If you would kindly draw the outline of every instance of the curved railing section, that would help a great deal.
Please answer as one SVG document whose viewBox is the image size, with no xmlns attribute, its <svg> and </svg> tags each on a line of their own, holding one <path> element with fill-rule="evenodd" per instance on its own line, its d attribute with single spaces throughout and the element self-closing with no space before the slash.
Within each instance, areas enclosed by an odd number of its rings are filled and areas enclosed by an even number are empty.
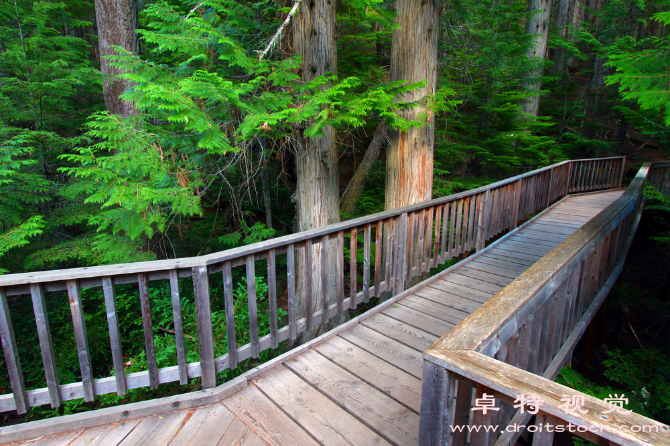
<svg viewBox="0 0 670 446">
<path fill-rule="evenodd" d="M 571 357 L 573 349 L 619 276 L 640 216 L 645 182 L 651 177 L 658 184 L 667 186 L 667 169 L 664 176 L 657 169 L 666 169 L 668 163 L 646 163 L 621 197 L 541 259 L 425 351 L 421 412 L 420 445 L 513 445 L 527 426 L 533 412 L 537 414 L 533 446 L 553 445 L 553 432 L 575 426 L 573 433 L 597 444 L 635 445 L 670 444 L 670 427 L 636 414 L 611 414 L 612 410 L 605 402 L 552 382 L 562 367 Z M 563 412 L 565 396 L 582 402 L 581 412 Z M 473 395 L 476 402 L 488 399 L 497 410 L 481 410 L 472 405 Z M 541 404 L 532 405 L 531 397 L 538 398 Z M 644 428 L 644 432 L 631 430 L 632 426 Z"/>
<path fill-rule="evenodd" d="M 449 260 L 485 246 L 486 241 L 517 226 L 520 222 L 570 193 L 620 187 L 626 158 L 613 158 L 566 161 L 472 190 L 409 206 L 217 253 L 196 257 L 0 276 L 0 332 L 12 393 L 0 396 L 0 411 L 16 410 L 24 414 L 29 407 L 47 404 L 57 408 L 62 401 L 81 398 L 90 402 L 98 395 L 113 393 L 124 395 L 129 389 L 147 387 L 154 389 L 161 383 L 178 382 L 183 385 L 193 378 L 201 378 L 204 389 L 216 386 L 218 372 L 236 368 L 241 361 L 258 357 L 260 353 L 315 327 L 373 297 L 394 296 L 402 292 L 410 279 L 426 275 Z M 46 387 L 28 389 L 25 383 L 10 312 L 15 299 L 30 299 L 35 317 Z M 141 307 L 147 370 L 126 374 L 116 295 L 119 288 L 136 285 Z M 80 382 L 63 383 L 55 360 L 46 302 L 53 299 L 69 300 L 81 376 Z M 108 376 L 95 379 L 83 305 L 83 290 L 104 302 L 113 365 Z M 155 337 L 157 328 L 152 320 L 150 289 L 157 282 L 170 289 L 177 356 L 176 364 L 159 368 L 156 359 Z M 182 318 L 185 285 L 192 288 L 197 324 L 198 362 L 187 363 Z M 233 277 L 246 277 L 246 302 L 251 342 L 241 346 L 236 338 L 235 323 L 241 316 L 235 312 L 235 293 L 240 291 L 233 282 Z M 259 331 L 258 296 L 256 286 L 258 265 L 267 271 L 262 280 L 268 288 L 269 327 L 264 326 L 264 337 Z M 213 337 L 220 334 L 213 327 L 227 334 L 227 351 L 215 352 Z M 278 293 L 287 297 L 286 318 L 278 318 Z M 213 321 L 212 303 L 224 307 L 219 319 Z"/>
</svg>

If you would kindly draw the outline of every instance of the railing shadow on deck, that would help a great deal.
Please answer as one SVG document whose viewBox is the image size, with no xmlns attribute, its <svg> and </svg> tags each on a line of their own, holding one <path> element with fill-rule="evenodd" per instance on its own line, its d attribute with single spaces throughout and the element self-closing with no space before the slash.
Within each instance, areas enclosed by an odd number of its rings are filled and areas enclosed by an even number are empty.
<svg viewBox="0 0 670 446">
<path fill-rule="evenodd" d="M 625 163 L 625 157 L 566 161 L 469 191 L 243 247 L 197 257 L 0 276 L 0 331 L 12 394 L 0 395 L 0 412 L 16 410 L 21 415 L 31 407 L 48 404 L 55 408 L 65 400 L 81 399 L 92 401 L 99 395 L 113 393 L 124 395 L 128 389 L 147 387 L 154 389 L 161 383 L 178 382 L 183 385 L 193 378 L 201 378 L 204 390 L 217 386 L 217 373 L 237 366 L 243 360 L 258 357 L 261 351 L 277 348 L 279 342 L 296 339 L 299 334 L 383 293 L 397 296 L 411 279 L 421 275 L 468 251 L 482 249 L 488 240 L 505 231 L 516 228 L 520 222 L 571 193 L 618 188 L 621 184 Z M 122 284 L 138 284 L 148 370 L 125 374 L 121 334 L 115 292 Z M 29 297 L 34 311 L 46 384 L 44 388 L 28 389 L 25 383 L 10 313 L 12 300 Z M 56 365 L 47 309 L 48 299 L 68 299 L 70 306 L 82 381 L 62 384 Z M 94 379 L 82 300 L 82 289 L 91 289 L 86 293 L 98 293 L 105 306 L 113 367 L 107 377 Z M 157 365 L 149 290 L 150 283 L 159 281 L 170 288 L 177 356 L 177 365 L 161 368 Z M 179 278 L 191 277 L 197 321 L 198 362 L 187 364 L 182 321 L 182 299 Z M 239 347 L 235 332 L 234 291 L 233 274 L 236 268 L 240 276 L 246 276 L 250 342 Z M 227 336 L 227 353 L 215 355 L 211 298 L 221 290 L 211 290 L 212 275 L 221 275 L 225 325 Z M 260 260 L 266 266 L 269 304 L 269 334 L 260 336 L 255 284 L 256 265 Z M 305 253 L 304 279 L 306 284 L 321 280 L 321 290 L 329 290 L 329 280 L 336 280 L 336 294 L 331 300 L 312 295 L 312 286 L 306 285 L 303 297 L 296 294 L 296 253 Z M 277 315 L 277 288 L 285 286 L 288 298 L 288 317 L 285 325 L 280 327 Z M 312 277 L 311 261 L 321 263 L 321 277 Z M 328 262 L 336 262 L 337 277 L 329 277 Z M 349 246 L 349 257 L 345 263 L 345 238 Z M 363 261 L 361 266 L 357 260 L 361 248 Z M 318 309 L 313 302 L 323 302 Z"/>
<path fill-rule="evenodd" d="M 603 401 L 553 382 L 564 364 L 570 360 L 573 349 L 618 278 L 637 227 L 644 200 L 643 190 L 646 181 L 667 193 L 670 189 L 670 162 L 644 164 L 621 197 L 540 260 L 424 352 L 424 366 L 419 443 L 423 445 L 476 445 L 513 446 L 535 413 L 533 446 L 553 445 L 554 431 L 570 432 L 596 444 L 617 445 L 670 445 L 670 427 L 636 414 L 622 414 Z M 565 411 L 565 400 L 579 403 L 579 411 Z M 477 406 L 486 400 L 497 409 L 483 410 Z"/>
</svg>

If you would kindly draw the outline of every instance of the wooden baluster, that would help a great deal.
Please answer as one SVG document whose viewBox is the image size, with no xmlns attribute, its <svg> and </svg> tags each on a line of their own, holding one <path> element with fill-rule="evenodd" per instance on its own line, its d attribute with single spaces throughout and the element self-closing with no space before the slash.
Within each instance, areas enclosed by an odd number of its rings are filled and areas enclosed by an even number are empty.
<svg viewBox="0 0 670 446">
<path fill-rule="evenodd" d="M 461 199 L 458 203 L 457 220 L 456 224 L 455 245 L 454 253 L 453 258 L 461 254 L 461 232 L 463 221 L 463 217 L 465 213 L 463 209 L 466 209 L 465 199 Z"/>
<path fill-rule="evenodd" d="M 476 426 L 483 426 L 480 430 L 471 433 L 471 437 L 470 444 L 481 446 L 489 446 L 489 433 L 486 427 L 490 425 L 491 411 L 487 411 L 484 414 L 484 410 L 478 410 L 473 412 L 472 417 L 472 424 Z M 475 396 L 476 399 L 483 398 L 485 394 L 489 396 L 493 395 L 493 392 L 483 385 L 479 384 L 476 389 Z"/>
<path fill-rule="evenodd" d="M 534 319 L 534 314 L 531 314 L 519 329 L 518 332 L 518 339 L 516 361 L 516 366 L 523 370 L 528 371 L 529 367 L 529 361 L 532 331 Z"/>
<path fill-rule="evenodd" d="M 178 277 L 178 270 L 169 270 L 169 277 L 171 292 L 171 302 L 172 302 L 175 337 L 175 343 L 176 347 L 179 373 L 180 380 L 180 384 L 184 385 L 188 383 L 188 377 L 184 340 L 183 326 Z"/>
<path fill-rule="evenodd" d="M 329 239 L 328 235 L 324 235 L 321 239 L 321 288 L 321 292 L 322 314 L 321 323 L 325 325 L 328 321 L 329 297 L 329 246 Z"/>
<path fill-rule="evenodd" d="M 436 208 L 433 206 L 426 210 L 427 216 L 426 214 L 427 220 L 424 232 L 424 256 L 423 254 L 424 262 L 422 268 L 421 273 L 429 273 L 431 266 L 431 250 L 433 242 L 432 240 L 433 230 L 433 213 Z"/>
<path fill-rule="evenodd" d="M 453 203 L 446 203 L 443 207 L 443 218 L 441 240 L 441 255 L 439 261 L 440 264 L 444 263 L 448 258 L 450 253 L 450 249 L 447 244 L 449 239 L 450 226 L 449 223 L 450 210 L 453 206 Z"/>
<path fill-rule="evenodd" d="M 374 280 L 374 297 L 379 297 L 381 293 L 381 276 L 382 254 L 382 229 L 383 227 L 382 220 L 380 220 L 376 223 L 375 236 L 375 265 Z"/>
<path fill-rule="evenodd" d="M 440 237 L 441 226 L 442 220 L 442 215 L 446 206 L 447 205 L 442 205 L 435 208 L 436 215 L 435 220 L 435 226 L 433 246 L 433 255 L 431 263 L 431 268 L 436 268 L 439 263 L 440 253 L 439 249 L 441 244 Z M 430 270 L 430 266 L 428 269 Z"/>
<path fill-rule="evenodd" d="M 25 414 L 28 408 L 26 391 L 25 387 L 23 374 L 21 368 L 19 356 L 6 294 L 4 288 L 0 286 L 0 338 L 3 347 L 5 362 L 7 366 L 9 378 L 16 407 L 18 414 Z"/>
<path fill-rule="evenodd" d="M 395 242 L 394 252 L 395 256 L 394 263 L 394 270 L 393 279 L 394 283 L 393 288 L 393 296 L 397 295 L 403 291 L 405 286 L 406 263 L 407 259 L 406 255 L 408 235 L 408 213 L 403 213 L 396 219 L 394 232 Z"/>
<path fill-rule="evenodd" d="M 475 222 L 476 220 L 477 198 L 476 194 L 470 197 L 470 205 L 468 221 L 467 232 L 467 236 L 466 251 L 470 251 L 475 246 L 476 228 Z"/>
<path fill-rule="evenodd" d="M 47 313 L 47 309 L 42 284 L 31 284 L 30 288 L 37 328 L 38 336 L 50 401 L 51 407 L 56 409 L 61 403 L 61 398 L 60 389 L 56 366 L 55 357 Z"/>
<path fill-rule="evenodd" d="M 412 256 L 417 259 L 416 268 L 416 272 L 409 274 L 409 279 L 412 279 L 413 277 L 422 273 L 424 256 L 424 248 L 425 242 L 424 238 L 424 233 L 426 229 L 425 222 L 426 217 L 424 209 L 416 213 L 418 221 L 418 229 L 416 251 L 416 256 Z M 410 271 L 414 271 L 414 268 L 410 268 Z"/>
<path fill-rule="evenodd" d="M 466 381 L 457 379 L 456 384 L 457 389 L 456 390 L 455 405 L 453 421 L 453 426 L 468 426 L 471 415 L 471 405 L 473 388 Z M 464 446 L 467 439 L 467 429 L 465 428 L 462 430 L 453 432 L 452 442 L 453 446 Z"/>
<path fill-rule="evenodd" d="M 357 304 L 356 298 L 357 292 L 357 228 L 352 228 L 350 232 L 350 300 L 350 307 L 352 310 L 356 308 Z"/>
<path fill-rule="evenodd" d="M 444 260 L 450 259 L 456 256 L 456 251 L 455 247 L 458 243 L 455 241 L 457 222 L 457 209 L 460 209 L 460 200 L 458 201 L 454 201 L 450 203 L 451 209 L 451 214 L 449 228 L 449 242 L 448 257 Z"/>
<path fill-rule="evenodd" d="M 512 204 L 512 212 L 511 216 L 510 229 L 514 229 L 518 226 L 519 218 L 519 213 L 522 199 L 523 185 L 523 180 L 518 180 L 514 185 L 514 192 Z"/>
<path fill-rule="evenodd" d="M 407 243 L 406 247 L 404 264 L 406 268 L 404 276 L 408 281 L 412 279 L 412 271 L 413 267 L 414 251 L 416 244 L 414 241 L 414 237 L 418 236 L 417 231 L 418 225 L 416 221 L 418 216 L 416 211 L 411 214 L 408 214 L 408 219 L 407 223 L 408 235 L 406 242 Z M 403 287 L 404 290 L 404 284 Z"/>
<path fill-rule="evenodd" d="M 153 330 L 151 316 L 151 311 L 148 288 L 148 280 L 146 272 L 138 274 L 138 282 L 140 298 L 144 336 L 150 386 L 152 390 L 156 389 L 158 385 L 158 372 L 155 352 Z"/>
<path fill-rule="evenodd" d="M 232 268 L 231 261 L 225 261 L 222 268 L 226 325 L 227 340 L 229 364 L 229 369 L 235 369 L 238 364 L 238 356 L 235 325 L 234 300 L 232 277 Z M 295 329 L 295 317 L 294 298 L 289 297 L 289 318 L 293 315 L 293 324 L 292 328 Z M 288 249 L 293 257 L 293 245 L 289 245 Z M 289 270 L 293 269 L 290 262 L 289 262 Z"/>
<path fill-rule="evenodd" d="M 260 347 L 258 327 L 257 302 L 255 278 L 255 264 L 254 255 L 252 254 L 246 256 L 246 268 L 247 290 L 250 334 L 251 352 L 251 356 L 254 358 L 258 358 L 260 351 Z M 311 261 L 306 263 L 311 271 Z M 311 280 L 308 286 L 311 291 Z M 309 251 L 311 254 L 311 249 L 307 248 Z M 307 257 L 311 260 L 311 255 Z"/>
<path fill-rule="evenodd" d="M 287 282 L 288 304 L 289 332 L 289 337 L 291 340 L 295 340 L 298 334 L 297 325 L 297 307 L 298 303 L 296 298 L 295 279 L 295 248 L 294 244 L 289 244 L 287 247 Z"/>
<path fill-rule="evenodd" d="M 577 323 L 576 315 L 577 305 L 578 289 L 581 272 L 581 265 L 578 265 L 576 269 L 571 273 L 568 279 L 567 291 L 568 305 L 569 310 L 567 317 L 567 321 L 562 341 L 563 343 L 567 339 Z"/>
<path fill-rule="evenodd" d="M 369 293 L 370 283 L 370 265 L 371 243 L 371 237 L 370 233 L 371 229 L 371 225 L 367 224 L 364 229 L 364 251 L 363 274 L 363 299 L 365 303 L 369 302 L 370 292 Z"/>
<path fill-rule="evenodd" d="M 556 305 L 555 324 L 552 332 L 552 327 L 550 327 L 550 342 L 548 346 L 550 353 L 547 365 L 551 362 L 562 346 L 562 336 L 566 313 L 568 309 L 566 306 L 567 302 L 567 278 L 557 289 L 555 292 L 556 298 Z"/>
<path fill-rule="evenodd" d="M 394 250 L 393 251 L 394 241 L 394 219 L 389 219 L 386 223 L 386 245 L 385 268 L 385 286 L 384 291 L 391 291 L 393 287 L 392 286 L 392 281 L 391 272 L 392 262 Z"/>
<path fill-rule="evenodd" d="M 550 168 L 548 174 L 549 176 L 547 188 L 546 201 L 544 205 L 544 208 L 548 208 L 549 206 L 552 202 L 552 198 L 551 196 L 553 192 L 553 180 L 554 182 L 553 168 Z"/>
<path fill-rule="evenodd" d="M 90 402 L 94 401 L 95 395 L 93 384 L 93 374 L 89 347 L 81 297 L 81 292 L 78 280 L 67 280 L 66 284 L 71 312 L 81 374 L 84 397 L 85 402 Z"/>
<path fill-rule="evenodd" d="M 551 300 L 547 300 L 535 311 L 533 319 L 532 336 L 529 350 L 528 371 L 540 375 L 544 372 L 543 365 L 543 354 L 546 347 L 546 336 L 547 338 L 551 306 Z"/>
<path fill-rule="evenodd" d="M 313 260 L 312 245 L 312 241 L 308 239 L 304 243 L 304 251 L 305 249 L 304 258 L 304 290 L 303 289 L 304 297 L 304 302 L 306 325 L 306 330 L 310 332 L 313 328 L 313 291 L 312 264 Z"/>
<path fill-rule="evenodd" d="M 597 161 L 592 161 L 591 160 L 590 163 L 591 170 L 589 178 L 589 188 L 586 190 L 590 191 L 594 190 L 596 188 L 595 183 L 596 185 Z"/>
<path fill-rule="evenodd" d="M 203 389 L 207 389 L 216 387 L 216 369 L 214 351 L 211 307 L 210 298 L 208 269 L 207 266 L 192 267 L 192 277 L 194 289 L 194 293 L 199 350 L 202 385 Z M 251 307 L 249 313 L 250 321 L 252 317 Z M 256 284 L 253 280 L 251 284 Z M 251 334 L 253 340 L 253 330 Z M 255 318 L 255 311 L 253 315 Z"/>
<path fill-rule="evenodd" d="M 345 299 L 344 290 L 344 231 L 338 231 L 337 236 L 337 313 L 340 317 L 344 312 L 344 297 Z"/>
<path fill-rule="evenodd" d="M 106 276 L 102 278 L 102 283 L 110 340 L 111 351 L 116 384 L 116 391 L 118 396 L 124 396 L 127 391 L 127 386 L 125 376 L 123 355 L 121 343 L 119 325 L 113 282 L 111 277 Z"/>
<path fill-rule="evenodd" d="M 485 248 L 486 241 L 487 235 L 485 229 L 485 224 L 487 217 L 487 203 L 489 202 L 491 193 L 489 188 L 484 194 L 480 194 L 478 214 L 477 235 L 476 250 L 479 251 Z"/>
<path fill-rule="evenodd" d="M 278 332 L 277 309 L 276 280 L 276 256 L 274 248 L 267 251 L 267 262 L 268 284 L 269 313 L 270 323 L 270 334 L 271 348 L 275 350 L 278 346 Z"/>
<path fill-rule="evenodd" d="M 419 445 L 423 446 L 441 444 L 446 444 L 451 434 L 450 421 L 454 407 L 455 387 L 455 375 L 444 368 L 425 360 L 423 370 L 420 425 L 419 430 Z"/>
<path fill-rule="evenodd" d="M 553 445 L 554 433 L 554 429 L 547 429 L 547 426 L 556 426 L 556 418 L 543 412 L 536 415 L 536 424 L 537 428 L 533 436 L 533 446 L 549 446 Z"/>
</svg>

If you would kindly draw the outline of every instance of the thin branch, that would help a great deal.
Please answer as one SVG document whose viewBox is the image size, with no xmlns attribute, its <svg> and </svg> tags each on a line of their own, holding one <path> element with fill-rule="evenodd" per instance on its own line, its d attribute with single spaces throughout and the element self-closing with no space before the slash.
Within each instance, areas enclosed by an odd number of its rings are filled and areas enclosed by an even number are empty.
<svg viewBox="0 0 670 446">
<path fill-rule="evenodd" d="M 187 20 L 192 14 L 193 13 L 205 3 L 205 1 L 203 1 L 190 10 L 188 14 L 185 16 L 184 20 Z"/>
<path fill-rule="evenodd" d="M 283 31 L 290 21 L 292 17 L 297 11 L 301 0 L 296 0 L 296 1 L 290 12 L 273 37 L 261 54 L 260 54 L 258 59 L 259 61 L 263 59 L 275 44 L 276 41 L 280 38 Z"/>
</svg>

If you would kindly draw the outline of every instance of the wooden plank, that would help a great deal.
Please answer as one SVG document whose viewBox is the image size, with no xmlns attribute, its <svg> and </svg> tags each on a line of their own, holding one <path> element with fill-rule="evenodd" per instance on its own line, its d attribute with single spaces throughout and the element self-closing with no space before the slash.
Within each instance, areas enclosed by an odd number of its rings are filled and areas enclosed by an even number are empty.
<svg viewBox="0 0 670 446">
<path fill-rule="evenodd" d="M 187 421 L 183 427 L 169 444 L 171 446 L 212 445 L 217 445 L 229 428 L 236 417 L 226 407 L 218 403 L 213 405 L 196 409 L 193 414 Z"/>
<path fill-rule="evenodd" d="M 293 419 L 299 422 L 301 427 L 305 430 L 322 445 L 349 445 L 358 444 L 363 445 L 388 444 L 382 438 L 351 415 L 285 367 L 281 365 L 258 378 L 255 382 L 256 386 L 287 414 Z"/>
<path fill-rule="evenodd" d="M 19 356 L 6 294 L 3 287 L 0 287 L 0 340 L 2 343 L 4 355 L 4 360 L 7 366 L 8 374 L 17 411 L 19 415 L 26 413 L 28 408 L 23 374 L 21 368 Z"/>
<path fill-rule="evenodd" d="M 403 305 L 402 302 L 398 302 L 397 304 L 385 309 L 382 313 L 413 326 L 424 330 L 437 336 L 445 335 L 456 324 L 441 320 L 426 313 L 421 312 Z"/>
<path fill-rule="evenodd" d="M 519 243 L 527 243 L 531 244 L 535 246 L 544 246 L 554 248 L 559 244 L 562 243 L 558 241 L 544 240 L 536 238 L 532 235 L 527 236 L 523 235 L 514 235 L 505 240 L 507 241 Z"/>
<path fill-rule="evenodd" d="M 227 341 L 229 361 L 229 369 L 236 369 L 238 362 L 238 354 L 236 338 L 234 306 L 233 284 L 232 283 L 232 270 L 230 260 L 223 263 L 223 276 L 224 298 L 226 325 Z M 289 315 L 291 312 L 291 302 L 289 298 Z M 295 318 L 295 313 L 293 315 Z"/>
<path fill-rule="evenodd" d="M 258 325 L 257 305 L 255 276 L 255 261 L 253 256 L 247 256 L 246 261 L 246 268 L 247 290 L 248 303 L 249 321 L 250 334 L 251 354 L 252 358 L 258 358 L 260 351 L 260 347 Z M 311 248 L 307 248 L 309 253 L 311 253 Z M 309 266 L 310 271 L 312 266 L 310 261 Z M 311 283 L 307 286 L 311 287 Z"/>
<path fill-rule="evenodd" d="M 502 249 L 501 245 L 495 247 L 488 252 L 492 255 L 501 255 L 507 257 L 536 262 L 544 256 L 540 254 L 521 252 L 514 250 Z"/>
<path fill-rule="evenodd" d="M 320 260 L 321 272 L 321 302 L 322 306 L 321 310 L 322 314 L 321 324 L 325 325 L 328 321 L 328 309 L 330 305 L 329 280 L 329 237 L 326 235 L 321 238 L 321 256 Z"/>
<path fill-rule="evenodd" d="M 452 258 L 456 256 L 455 242 L 456 228 L 457 212 L 457 208 L 460 208 L 460 201 L 456 201 L 450 203 L 451 214 L 449 228 L 449 241 L 448 254 L 445 258 L 445 260 L 448 258 Z"/>
<path fill-rule="evenodd" d="M 466 199 L 462 199 L 458 201 L 457 208 L 457 217 L 456 226 L 455 241 L 453 257 L 460 255 L 462 252 L 462 246 L 461 233 L 464 216 L 467 210 Z"/>
<path fill-rule="evenodd" d="M 268 284 L 269 315 L 270 331 L 270 341 L 272 350 L 278 348 L 278 332 L 277 297 L 276 286 L 277 288 L 276 279 L 276 257 L 274 248 L 267 251 L 267 262 Z"/>
<path fill-rule="evenodd" d="M 433 288 L 427 286 L 416 290 L 412 293 L 417 296 L 425 298 L 441 304 L 467 313 L 471 313 L 477 309 L 481 304 L 481 303 L 461 296 L 444 291 L 439 289 Z"/>
<path fill-rule="evenodd" d="M 485 270 L 491 272 L 495 272 L 496 271 L 480 268 L 480 265 L 485 265 L 488 267 L 493 267 L 502 275 L 502 270 L 508 270 L 516 274 L 513 278 L 517 277 L 528 268 L 527 266 L 522 264 L 505 261 L 483 255 L 467 263 L 470 268 Z"/>
<path fill-rule="evenodd" d="M 340 230 L 337 234 L 337 309 L 338 317 L 344 313 L 344 301 L 345 297 L 344 286 L 344 232 Z M 375 282 L 375 292 L 379 289 L 379 285 Z"/>
<path fill-rule="evenodd" d="M 470 207 L 468 221 L 467 239 L 466 250 L 469 251 L 475 247 L 476 230 L 477 230 L 475 223 L 476 219 L 477 200 L 479 199 L 480 195 L 473 195 L 470 200 Z"/>
<path fill-rule="evenodd" d="M 501 244 L 496 247 L 499 250 L 504 251 L 508 251 L 514 253 L 522 252 L 526 254 L 536 255 L 537 256 L 542 257 L 555 248 L 552 247 L 539 246 L 529 243 L 509 241 L 504 242 L 506 243 Z"/>
<path fill-rule="evenodd" d="M 514 196 L 513 200 L 511 220 L 510 224 L 510 229 L 514 229 L 518 226 L 520 206 L 522 198 L 523 184 L 522 179 L 514 183 Z"/>
<path fill-rule="evenodd" d="M 429 284 L 431 288 L 441 289 L 449 293 L 469 299 L 480 304 L 485 302 L 493 296 L 493 294 L 484 292 L 474 289 L 472 289 L 457 283 L 441 279 Z M 444 277 L 448 279 L 448 276 Z"/>
<path fill-rule="evenodd" d="M 151 309 L 148 290 L 148 282 L 146 273 L 140 273 L 138 276 L 138 282 L 140 299 L 142 316 L 142 321 L 143 329 L 149 376 L 150 389 L 155 390 L 158 385 L 158 371 L 154 343 L 154 338 L 151 315 Z"/>
<path fill-rule="evenodd" d="M 312 350 L 288 362 L 287 367 L 324 393 L 335 402 L 357 418 L 363 421 L 377 433 L 389 441 L 399 445 L 416 445 L 418 440 L 419 416 L 415 413 L 357 378 L 353 375 Z"/>
<path fill-rule="evenodd" d="M 91 361 L 85 321 L 85 317 L 83 313 L 83 308 L 78 280 L 70 280 L 66 283 L 69 301 L 75 335 L 75 339 L 80 367 L 85 402 L 90 402 L 94 401 L 95 395 L 93 385 L 93 371 Z"/>
<path fill-rule="evenodd" d="M 444 281 L 445 280 L 451 283 L 459 284 L 472 290 L 476 290 L 493 295 L 494 295 L 504 287 L 496 284 L 476 279 L 462 275 L 457 272 L 454 272 L 444 277 Z"/>
<path fill-rule="evenodd" d="M 61 398 L 57 371 L 53 346 L 47 313 L 47 308 L 43 288 L 41 284 L 31 284 L 30 288 L 37 329 L 40 348 L 47 385 L 49 392 L 49 400 L 52 408 L 58 407 L 61 403 Z"/>
<path fill-rule="evenodd" d="M 374 297 L 379 297 L 381 293 L 381 277 L 382 255 L 382 232 L 383 224 L 381 220 L 377 222 L 375 230 L 375 249 L 374 290 Z"/>
<path fill-rule="evenodd" d="M 188 383 L 187 363 L 186 362 L 183 327 L 179 285 L 178 278 L 178 271 L 173 269 L 169 271 L 169 278 L 171 294 L 171 300 L 173 312 L 173 316 L 175 336 L 175 344 L 176 348 L 179 372 L 179 380 L 181 385 L 184 385 Z"/>
<path fill-rule="evenodd" d="M 432 345 L 438 337 L 417 328 L 380 313 L 371 317 L 362 321 L 361 324 L 387 337 L 395 340 L 409 347 L 421 352 Z"/>
<path fill-rule="evenodd" d="M 261 439 L 258 435 L 246 426 L 246 425 L 236 418 L 234 418 L 232 422 L 219 442 L 216 446 L 226 446 L 230 445 L 241 446 L 265 446 L 268 444 Z"/>
<path fill-rule="evenodd" d="M 422 375 L 422 365 L 423 361 L 421 353 L 362 325 L 357 325 L 339 335 L 341 337 L 391 364 L 420 379 Z"/>
<path fill-rule="evenodd" d="M 193 281 L 197 328 L 202 387 L 207 389 L 216 387 L 216 370 L 213 337 L 211 305 L 210 299 L 208 267 L 204 266 L 192 268 L 192 279 Z M 252 309 L 250 306 L 249 313 L 249 318 L 252 319 Z"/>
<path fill-rule="evenodd" d="M 356 303 L 357 287 L 357 228 L 352 228 L 350 234 L 350 307 L 352 310 L 356 308 L 357 302 Z"/>
<path fill-rule="evenodd" d="M 400 305 L 412 308 L 418 311 L 423 312 L 442 320 L 455 325 L 467 317 L 471 313 L 461 310 L 439 303 L 427 298 L 415 295 L 408 295 L 399 303 Z"/>
<path fill-rule="evenodd" d="M 478 257 L 478 261 L 482 261 L 486 260 L 488 263 L 489 259 L 495 261 L 512 263 L 524 266 L 528 268 L 534 264 L 535 262 L 531 260 L 519 259 L 506 256 L 507 252 L 499 251 L 501 252 L 491 254 L 490 252 L 482 256 Z"/>
<path fill-rule="evenodd" d="M 477 232 L 476 239 L 476 250 L 479 251 L 485 248 L 487 235 L 486 232 L 485 224 L 487 220 L 487 211 L 488 207 L 487 205 L 490 199 L 490 189 L 485 193 L 484 197 L 479 199 L 478 214 Z"/>
<path fill-rule="evenodd" d="M 393 256 L 394 236 L 394 220 L 391 219 L 386 222 L 386 239 L 385 272 L 385 285 L 383 291 L 390 291 L 393 289 L 391 276 L 391 269 Z"/>
<path fill-rule="evenodd" d="M 475 426 L 482 426 L 482 429 L 478 429 L 471 433 L 471 444 L 482 446 L 489 446 L 489 433 L 487 428 L 490 424 L 491 411 L 478 410 L 480 411 L 473 411 L 472 420 L 472 424 Z M 493 395 L 493 391 L 480 384 L 476 386 L 475 399 L 481 399 L 486 395 L 490 396 Z"/>
<path fill-rule="evenodd" d="M 395 259 L 394 263 L 395 265 L 393 277 L 394 284 L 393 289 L 393 295 L 398 295 L 405 289 L 406 271 L 407 260 L 406 253 L 409 250 L 407 240 L 409 239 L 408 214 L 404 212 L 395 222 L 396 228 L 394 236 L 395 238 Z"/>
<path fill-rule="evenodd" d="M 441 241 L 440 237 L 442 226 L 442 217 L 444 209 L 447 205 L 435 207 L 436 216 L 435 223 L 434 241 L 433 244 L 433 254 L 431 266 L 435 269 L 440 263 L 439 259 L 441 258 L 440 252 L 441 242 L 443 239 L 446 244 L 446 240 L 443 235 Z"/>
<path fill-rule="evenodd" d="M 57 435 L 50 436 L 45 438 L 41 438 L 30 441 L 27 444 L 31 446 L 59 446 L 68 445 L 81 434 L 82 430 L 76 430 L 74 431 L 65 433 Z"/>
<path fill-rule="evenodd" d="M 287 291 L 289 327 L 289 338 L 294 341 L 297 337 L 298 332 L 297 327 L 297 307 L 298 303 L 296 298 L 295 279 L 295 247 L 293 243 L 287 246 Z"/>
<path fill-rule="evenodd" d="M 184 410 L 162 415 L 158 415 L 143 419 L 119 444 L 119 446 L 152 445 L 167 445 L 174 437 L 182 426 L 189 411 Z"/>
<path fill-rule="evenodd" d="M 509 267 L 510 264 L 506 264 L 506 266 L 502 267 L 483 262 L 477 261 L 471 261 L 467 263 L 467 268 L 493 274 L 511 279 L 517 278 L 525 269 L 522 265 L 518 265 L 518 268 Z"/>
<path fill-rule="evenodd" d="M 111 353 L 116 384 L 116 394 L 123 397 L 126 393 L 127 389 L 123 356 L 115 296 L 113 282 L 111 277 L 102 277 L 102 283 L 110 340 Z"/>
<path fill-rule="evenodd" d="M 339 337 L 336 337 L 316 347 L 315 350 L 371 386 L 391 397 L 398 402 L 411 409 L 418 414 L 420 410 L 421 390 L 421 380 L 380 359 L 357 346 Z"/>
<path fill-rule="evenodd" d="M 135 419 L 88 429 L 84 431 L 70 443 L 65 443 L 69 446 L 98 446 L 117 445 L 143 420 L 139 419 Z"/>
<path fill-rule="evenodd" d="M 419 445 L 437 445 L 452 444 L 449 440 L 454 426 L 450 424 L 453 414 L 456 383 L 455 374 L 427 361 L 422 382 L 422 397 L 421 417 L 419 431 Z"/>
<path fill-rule="evenodd" d="M 429 273 L 431 266 L 431 248 L 433 243 L 432 236 L 434 231 L 433 228 L 433 213 L 436 209 L 433 207 L 427 209 L 427 220 L 425 229 L 424 244 L 424 253 L 423 257 L 424 261 L 420 266 L 420 271 L 423 273 Z"/>
<path fill-rule="evenodd" d="M 422 273 L 424 257 L 425 245 L 427 237 L 425 237 L 426 227 L 426 211 L 417 212 L 418 224 L 417 236 L 416 255 L 414 256 L 416 259 L 416 274 L 419 275 Z M 412 275 L 408 276 L 411 280 Z"/>
<path fill-rule="evenodd" d="M 459 274 L 476 280 L 488 282 L 494 284 L 498 286 L 503 287 L 512 282 L 512 278 L 494 273 L 483 271 L 476 269 L 471 268 L 467 266 L 462 266 L 455 271 Z M 470 265 L 471 262 L 467 262 L 466 265 Z"/>
<path fill-rule="evenodd" d="M 280 409 L 267 397 L 260 392 L 255 386 L 250 385 L 222 402 L 225 406 L 267 443 L 277 446 L 318 445 L 318 443 Z"/>
<path fill-rule="evenodd" d="M 364 258 L 363 267 L 363 299 L 365 303 L 369 302 L 370 292 L 370 267 L 371 245 L 371 227 L 369 223 L 364 229 L 364 250 L 363 254 Z"/>
</svg>

